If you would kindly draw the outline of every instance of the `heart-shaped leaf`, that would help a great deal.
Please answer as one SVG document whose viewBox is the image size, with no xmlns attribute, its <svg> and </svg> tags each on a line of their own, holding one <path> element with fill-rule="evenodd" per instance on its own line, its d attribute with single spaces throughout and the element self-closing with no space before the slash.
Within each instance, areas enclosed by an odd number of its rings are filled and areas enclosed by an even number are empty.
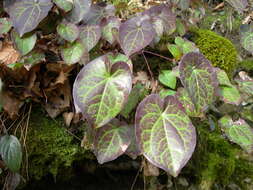
<svg viewBox="0 0 253 190">
<path fill-rule="evenodd" d="M 205 58 L 201 53 L 192 52 L 183 56 L 179 64 L 180 78 L 182 83 L 190 97 L 195 106 L 196 112 L 198 113 L 206 111 L 206 110 L 210 104 L 211 104 L 215 101 L 216 93 L 217 95 L 218 83 L 217 76 L 215 70 L 210 63 L 210 61 Z"/>
<path fill-rule="evenodd" d="M 80 37 L 79 37 L 83 44 L 86 48 L 89 51 L 97 44 L 101 36 L 101 29 L 99 25 L 84 25 L 80 30 Z"/>
<path fill-rule="evenodd" d="M 79 73 L 75 81 L 73 89 L 73 94 L 75 106 L 76 110 L 82 112 L 85 118 L 96 128 L 102 127 L 104 125 L 114 118 L 121 110 L 125 104 L 130 93 L 132 85 L 132 78 L 130 69 L 127 63 L 123 62 L 119 62 L 112 64 L 109 60 L 107 56 L 101 56 L 84 66 L 82 70 Z"/>
<path fill-rule="evenodd" d="M 73 7 L 73 1 L 71 0 L 53 0 L 53 1 L 58 7 L 66 12 L 70 11 Z"/>
<path fill-rule="evenodd" d="M 68 44 L 68 46 L 62 49 L 61 52 L 62 57 L 65 63 L 70 64 L 74 64 L 78 62 L 82 57 L 85 53 L 87 51 L 83 44 L 81 42 L 75 41 L 77 42 L 74 42 L 70 44 Z"/>
<path fill-rule="evenodd" d="M 14 43 L 17 50 L 23 55 L 25 55 L 29 53 L 33 49 L 35 45 L 37 40 L 37 36 L 35 32 L 35 34 L 28 34 L 22 37 L 19 37 L 18 33 L 17 33 L 14 31 L 12 31 L 12 39 Z"/>
<path fill-rule="evenodd" d="M 246 100 L 251 97 L 253 96 L 253 79 L 247 75 L 248 74 L 243 71 L 241 71 L 235 79 L 236 83 L 238 84 L 238 88 L 241 93 L 243 94 L 243 98 Z"/>
<path fill-rule="evenodd" d="M 243 119 L 240 119 L 234 122 L 230 116 L 223 116 L 219 121 L 219 123 L 222 129 L 225 133 L 228 138 L 233 142 L 239 145 L 246 151 L 249 153 L 252 153 L 253 151 L 253 128 L 248 125 Z"/>
<path fill-rule="evenodd" d="M 78 37 L 79 35 L 79 31 L 78 27 L 74 24 L 66 22 L 64 22 L 60 23 L 57 27 L 57 31 L 60 36 L 64 39 L 70 42 L 74 42 Z"/>
<path fill-rule="evenodd" d="M 133 159 L 136 159 L 137 157 L 137 156 L 141 155 L 141 152 L 136 140 L 135 129 L 134 124 L 133 126 L 129 126 L 130 130 L 131 143 L 130 144 L 128 148 L 125 153 L 125 154 L 129 156 Z"/>
<path fill-rule="evenodd" d="M 153 164 L 158 167 L 163 169 L 170 174 L 175 177 L 179 174 L 180 170 L 183 168 L 190 158 L 195 148 L 196 142 L 196 134 L 195 129 L 190 120 L 188 116 L 185 114 L 184 109 L 180 103 L 175 97 L 171 96 L 166 97 L 165 99 L 161 99 L 159 95 L 153 94 L 145 98 L 139 105 L 137 109 L 136 114 L 135 120 L 137 141 L 141 150 L 146 158 Z"/>
<path fill-rule="evenodd" d="M 0 35 L 5 34 L 9 32 L 12 26 L 12 25 L 9 19 L 7 18 L 0 18 Z"/>
<path fill-rule="evenodd" d="M 103 127 L 96 130 L 94 141 L 95 154 L 99 163 L 102 164 L 113 160 L 117 158 L 121 155 L 124 154 L 130 144 L 131 140 L 130 131 L 130 126 L 123 122 L 121 122 L 117 119 L 115 118 L 108 123 Z"/>
<path fill-rule="evenodd" d="M 22 160 L 22 152 L 21 145 L 19 141 L 15 136 L 11 135 L 6 135 L 0 138 L 0 153 L 2 158 L 4 162 L 10 170 L 14 172 L 18 172 L 20 168 Z"/>
<path fill-rule="evenodd" d="M 120 26 L 121 22 L 119 18 L 115 17 L 112 17 L 108 18 L 104 24 L 103 28 L 102 29 L 102 37 L 106 40 L 111 44 L 113 44 L 117 39 L 116 40 L 115 36 L 113 32 L 113 29 L 117 29 L 118 30 Z"/>
<path fill-rule="evenodd" d="M 49 0 L 14 0 L 7 5 L 7 12 L 9 15 L 14 27 L 18 32 L 20 36 L 35 29 L 38 25 L 48 14 L 53 5 L 53 3 Z"/>
<path fill-rule="evenodd" d="M 236 87 L 234 86 L 230 87 L 222 86 L 220 88 L 222 100 L 226 103 L 231 104 L 239 105 L 241 103 L 242 99 L 240 94 Z"/>
<path fill-rule="evenodd" d="M 90 10 L 83 18 L 84 23 L 89 24 L 101 25 L 100 24 L 102 20 L 102 19 L 107 18 L 111 16 L 114 16 L 115 12 L 115 7 L 113 5 L 104 3 L 105 2 L 100 2 L 102 3 L 93 4 L 90 9 Z"/>
<path fill-rule="evenodd" d="M 230 87 L 234 86 L 232 85 L 226 72 L 225 71 L 218 68 L 215 68 L 217 75 L 217 80 L 218 78 L 219 85 Z"/>
<path fill-rule="evenodd" d="M 83 19 L 84 15 L 88 13 L 90 9 L 91 5 L 91 0 L 73 0 L 73 9 L 69 13 L 66 18 L 71 22 L 76 23 L 78 23 Z"/>
<path fill-rule="evenodd" d="M 117 62 L 124 62 L 128 64 L 130 68 L 131 72 L 133 72 L 133 65 L 131 59 L 125 55 L 120 53 L 116 54 L 108 53 L 107 55 L 111 63 L 113 64 Z"/>
<path fill-rule="evenodd" d="M 174 76 L 174 72 L 170 70 L 162 70 L 160 74 L 159 75 L 159 81 L 164 85 L 173 89 L 175 89 L 176 85 L 176 79 L 177 81 L 175 74 Z"/>
<path fill-rule="evenodd" d="M 126 55 L 129 56 L 139 51 L 144 48 L 151 43 L 155 35 L 155 32 L 150 21 L 149 17 L 146 15 L 142 16 L 133 17 L 122 24 L 121 25 L 119 29 L 119 38 L 121 47 Z"/>
</svg>

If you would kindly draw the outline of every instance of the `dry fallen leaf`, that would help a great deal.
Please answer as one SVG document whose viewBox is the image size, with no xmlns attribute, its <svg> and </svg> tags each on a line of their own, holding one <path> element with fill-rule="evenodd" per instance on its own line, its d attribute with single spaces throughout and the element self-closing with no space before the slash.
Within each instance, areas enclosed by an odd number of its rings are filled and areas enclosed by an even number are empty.
<svg viewBox="0 0 253 190">
<path fill-rule="evenodd" d="M 2 63 L 6 65 L 11 64 L 12 64 L 18 61 L 20 57 L 20 53 L 14 49 L 13 45 L 9 43 L 4 43 L 2 49 L 0 51 L 0 63 Z"/>
<path fill-rule="evenodd" d="M 147 161 L 145 161 L 144 164 L 144 175 L 147 176 L 159 176 L 159 168 L 158 168 L 149 162 Z"/>
<path fill-rule="evenodd" d="M 74 113 L 72 112 L 66 112 L 64 113 L 63 114 L 64 119 L 66 126 L 68 126 L 69 127 L 71 123 L 72 119 L 73 121 Z"/>
</svg>

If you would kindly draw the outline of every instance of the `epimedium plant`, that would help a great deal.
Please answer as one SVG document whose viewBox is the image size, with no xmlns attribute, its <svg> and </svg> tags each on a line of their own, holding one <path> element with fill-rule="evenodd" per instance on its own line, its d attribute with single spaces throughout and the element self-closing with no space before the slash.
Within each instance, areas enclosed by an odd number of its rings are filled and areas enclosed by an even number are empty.
<svg viewBox="0 0 253 190">
<path fill-rule="evenodd" d="M 22 58 L 15 65 L 19 67 L 29 64 L 32 66 L 45 59 L 45 55 L 35 49 L 36 43 L 41 37 L 38 30 L 41 22 L 46 18 L 50 11 L 54 11 L 61 16 L 56 28 L 61 46 L 59 52 L 64 62 L 69 65 L 80 63 L 85 64 L 76 77 L 73 87 L 73 95 L 75 110 L 82 113 L 83 118 L 88 124 L 90 138 L 94 153 L 100 164 L 111 161 L 123 154 L 127 154 L 133 158 L 142 155 L 155 166 L 164 170 L 175 178 L 193 155 L 197 139 L 196 129 L 191 118 L 209 119 L 210 110 L 220 112 L 215 108 L 216 102 L 242 107 L 252 103 L 253 89 L 253 79 L 244 72 L 240 72 L 232 83 L 224 70 L 212 66 L 211 62 L 201 53 L 194 43 L 180 37 L 175 37 L 175 44 L 168 44 L 168 49 L 175 58 L 175 67 L 171 70 L 163 71 L 159 77 L 159 81 L 170 90 L 169 93 L 153 93 L 147 96 L 137 105 L 138 101 L 131 107 L 131 111 L 137 107 L 135 114 L 135 123 L 128 123 L 117 115 L 125 115 L 121 113 L 137 89 L 132 90 L 133 65 L 131 57 L 149 45 L 157 43 L 164 34 L 169 35 L 176 31 L 176 15 L 172 6 L 165 4 L 155 6 L 124 21 L 115 16 L 115 7 L 102 3 L 94 4 L 89 0 L 4 0 L 4 9 L 9 16 L 0 20 L 0 35 L 6 35 L 11 29 L 11 39 Z M 229 140 L 237 144 L 249 153 L 253 153 L 253 130 L 245 119 L 241 118 L 234 122 L 232 113 L 226 113 L 221 116 L 218 124 Z M 6 133 L 0 140 L 0 154 L 7 167 L 13 172 L 18 172 L 20 168 L 22 155 L 21 146 L 17 138 Z M 101 41 L 105 41 L 113 47 L 120 46 L 124 54 L 112 52 L 106 53 L 89 62 L 89 52 Z M 252 51 L 252 48 L 246 39 L 251 38 L 252 31 L 242 34 L 242 45 L 247 50 Z"/>
</svg>

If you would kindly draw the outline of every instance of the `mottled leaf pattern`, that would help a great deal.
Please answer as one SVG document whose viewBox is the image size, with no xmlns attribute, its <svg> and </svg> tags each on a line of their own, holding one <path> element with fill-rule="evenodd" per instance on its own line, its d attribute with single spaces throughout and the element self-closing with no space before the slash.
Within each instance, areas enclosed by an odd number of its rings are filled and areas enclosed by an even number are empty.
<svg viewBox="0 0 253 190">
<path fill-rule="evenodd" d="M 71 10 L 67 16 L 67 19 L 71 22 L 75 23 L 79 23 L 83 18 L 86 13 L 87 15 L 87 12 L 89 12 L 91 5 L 91 0 L 73 0 L 73 9 Z"/>
<path fill-rule="evenodd" d="M 4 162 L 10 170 L 14 172 L 18 172 L 20 168 L 22 160 L 22 152 L 21 145 L 19 141 L 15 136 L 11 135 L 5 135 L 0 138 L 0 154 Z"/>
<path fill-rule="evenodd" d="M 222 86 L 221 88 L 220 86 L 220 91 L 222 99 L 225 103 L 238 105 L 240 104 L 242 100 L 241 96 L 239 92 L 235 86 L 230 87 Z"/>
<path fill-rule="evenodd" d="M 35 29 L 38 25 L 47 15 L 51 8 L 52 8 L 53 4 L 50 0 L 15 0 L 14 3 L 13 3 L 8 6 L 7 7 L 7 11 L 9 15 L 14 27 L 18 32 L 20 36 Z"/>
<path fill-rule="evenodd" d="M 149 19 L 147 15 L 143 16 L 140 16 L 134 17 L 128 20 L 122 24 L 121 25 L 119 29 L 119 38 L 121 47 L 126 55 L 129 56 L 139 51 L 149 45 L 150 43 L 153 39 L 155 35 L 155 32 Z"/>
<path fill-rule="evenodd" d="M 37 39 L 37 35 L 35 34 L 28 34 L 22 37 L 18 37 L 20 36 L 14 31 L 12 31 L 11 36 L 12 34 L 12 39 L 14 43 L 16 48 L 22 55 L 26 55 L 27 54 L 33 49 L 36 43 Z"/>
<path fill-rule="evenodd" d="M 80 30 L 80 37 L 79 37 L 82 42 L 88 51 L 90 51 L 98 42 L 101 36 L 101 29 L 99 25 L 84 25 Z"/>
<path fill-rule="evenodd" d="M 253 79 L 246 74 L 245 72 L 242 71 L 238 73 L 240 74 L 235 78 L 236 83 L 238 84 L 238 88 L 241 93 L 243 94 L 243 98 L 246 100 L 251 97 L 253 96 Z"/>
<path fill-rule="evenodd" d="M 142 152 L 147 159 L 153 164 L 158 167 L 163 169 L 170 174 L 175 177 L 179 174 L 180 170 L 183 168 L 190 158 L 195 148 L 196 142 L 196 131 L 189 118 L 185 113 L 184 109 L 178 100 L 174 96 L 169 96 L 165 99 L 161 99 L 159 95 L 153 94 L 144 99 L 139 105 L 137 109 L 136 114 L 135 120 L 137 141 Z"/>
<path fill-rule="evenodd" d="M 248 5 L 248 1 L 246 0 L 226 0 L 231 6 L 239 12 L 241 12 L 239 13 L 243 12 Z"/>
<path fill-rule="evenodd" d="M 131 142 L 128 148 L 125 153 L 125 154 L 129 156 L 133 159 L 136 159 L 140 154 L 141 156 L 141 152 L 136 140 L 135 130 L 135 126 L 134 125 L 130 125 L 132 126 L 129 126 L 130 131 L 128 132 L 130 132 Z"/>
<path fill-rule="evenodd" d="M 186 112 L 188 116 L 193 117 L 203 117 L 203 113 L 201 112 L 197 112 L 194 105 L 185 88 L 179 88 L 177 91 L 176 95 L 178 99 L 182 104 L 185 109 Z"/>
<path fill-rule="evenodd" d="M 78 27 L 74 24 L 66 22 L 64 22 L 60 23 L 57 27 L 57 31 L 60 36 L 64 39 L 70 42 L 74 42 L 78 37 L 79 35 L 79 31 Z"/>
<path fill-rule="evenodd" d="M 226 87 L 231 87 L 233 86 L 230 81 L 228 77 L 226 72 L 225 71 L 218 68 L 215 68 L 217 74 L 217 78 L 219 83 L 219 85 L 228 86 Z"/>
<path fill-rule="evenodd" d="M 234 122 L 230 116 L 223 116 L 219 121 L 219 123 L 222 129 L 225 133 L 228 138 L 233 142 L 239 145 L 246 151 L 249 153 L 252 153 L 253 151 L 253 128 L 248 125 L 243 119 L 240 119 Z"/>
<path fill-rule="evenodd" d="M 69 43 L 67 47 L 62 48 L 61 53 L 63 59 L 65 63 L 69 64 L 73 64 L 79 62 L 77 61 L 81 61 L 80 60 L 87 50 L 86 49 L 82 43 L 77 41 L 78 42 L 74 42 L 70 44 Z"/>
<path fill-rule="evenodd" d="M 106 40 L 111 44 L 112 44 L 117 40 L 113 34 L 113 29 L 117 28 L 116 29 L 118 30 L 120 26 L 121 22 L 119 18 L 115 17 L 111 17 L 109 18 L 108 18 L 104 24 L 105 25 L 102 29 L 102 37 Z"/>
<path fill-rule="evenodd" d="M 82 70 L 79 73 L 75 81 L 73 90 L 73 94 L 75 106 L 77 110 L 82 112 L 85 118 L 96 128 L 101 127 L 107 123 L 117 115 L 121 110 L 125 104 L 130 93 L 132 85 L 132 81 L 131 72 L 129 67 L 127 63 L 122 62 L 118 62 L 114 64 L 111 64 L 106 56 L 101 56 L 84 66 Z"/>
<path fill-rule="evenodd" d="M 245 25 L 241 25 L 240 30 L 240 41 L 243 48 L 248 51 L 252 54 L 253 54 L 253 24 L 243 24 Z"/>
<path fill-rule="evenodd" d="M 179 64 L 180 78 L 182 83 L 189 95 L 189 96 L 194 104 L 197 112 L 204 112 L 208 107 L 211 104 L 215 101 L 215 99 L 217 92 L 216 92 L 218 88 L 218 82 L 216 73 L 214 69 L 211 65 L 210 62 L 200 53 L 192 52 L 183 56 Z"/>
<path fill-rule="evenodd" d="M 130 128 L 126 123 L 122 122 L 115 118 L 108 123 L 103 127 L 100 128 L 96 130 L 94 141 L 95 154 L 99 163 L 102 164 L 111 161 L 115 159 L 121 155 L 124 154 L 130 144 L 131 140 L 130 132 Z"/>
</svg>

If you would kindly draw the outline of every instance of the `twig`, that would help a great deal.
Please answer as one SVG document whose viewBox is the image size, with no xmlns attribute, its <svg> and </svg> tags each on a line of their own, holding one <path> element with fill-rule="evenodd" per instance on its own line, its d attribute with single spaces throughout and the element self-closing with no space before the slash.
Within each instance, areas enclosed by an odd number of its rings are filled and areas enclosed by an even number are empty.
<svg viewBox="0 0 253 190">
<path fill-rule="evenodd" d="M 139 169 L 137 173 L 131 186 L 131 189 L 129 190 L 133 190 L 133 189 L 135 185 L 140 172 L 143 168 L 143 164 L 142 164 Z"/>
<path fill-rule="evenodd" d="M 173 60 L 173 59 L 166 57 L 156 53 L 145 50 L 143 50 L 143 53 L 146 53 L 157 56 L 158 57 L 159 57 L 172 62 Z"/>
<path fill-rule="evenodd" d="M 145 55 L 143 50 L 142 53 L 142 54 L 144 58 L 146 64 L 150 75 L 152 81 L 154 81 L 153 73 L 152 72 L 149 65 Z"/>
</svg>

